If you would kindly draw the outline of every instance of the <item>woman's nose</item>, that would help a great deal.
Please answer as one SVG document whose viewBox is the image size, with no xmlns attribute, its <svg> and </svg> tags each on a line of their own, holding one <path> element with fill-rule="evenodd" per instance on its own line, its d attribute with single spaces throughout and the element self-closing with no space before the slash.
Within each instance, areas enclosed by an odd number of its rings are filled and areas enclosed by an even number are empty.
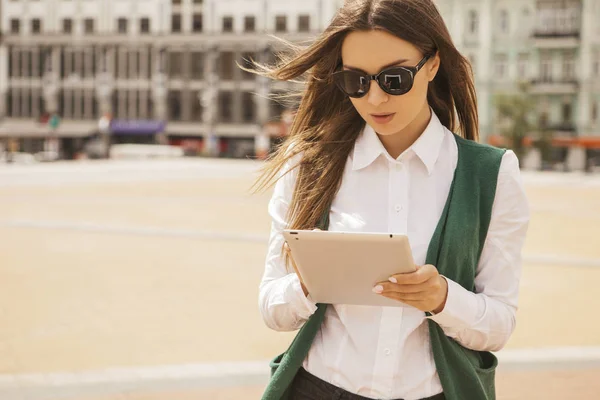
<svg viewBox="0 0 600 400">
<path fill-rule="evenodd" d="M 370 85 L 369 91 L 367 95 L 368 99 L 368 102 L 374 106 L 377 106 L 387 101 L 389 95 L 380 88 L 376 81 L 372 81 Z"/>
</svg>

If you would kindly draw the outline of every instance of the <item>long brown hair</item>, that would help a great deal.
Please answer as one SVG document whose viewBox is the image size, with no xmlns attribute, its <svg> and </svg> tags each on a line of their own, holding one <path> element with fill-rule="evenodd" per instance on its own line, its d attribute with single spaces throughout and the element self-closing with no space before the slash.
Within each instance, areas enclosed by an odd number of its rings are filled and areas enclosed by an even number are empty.
<svg viewBox="0 0 600 400">
<path fill-rule="evenodd" d="M 347 0 L 323 33 L 307 47 L 302 48 L 289 44 L 293 51 L 273 66 L 255 64 L 255 72 L 269 78 L 287 81 L 305 77 L 304 89 L 299 93 L 300 103 L 286 140 L 267 161 L 261 175 L 254 186 L 257 191 L 272 185 L 288 161 L 297 154 L 302 154 L 293 195 L 289 209 L 288 221 L 290 229 L 312 229 L 318 226 L 320 219 L 329 208 L 340 186 L 346 161 L 365 123 L 348 98 L 334 85 L 331 76 L 341 62 L 341 46 L 346 35 L 353 31 L 383 30 L 411 43 L 424 54 L 434 54 L 437 50 L 441 60 L 439 69 L 435 78 L 428 86 L 428 102 L 444 126 L 470 140 L 478 140 L 478 121 L 475 91 L 470 64 L 459 52 L 454 45 L 444 22 L 432 0 Z"/>
</svg>

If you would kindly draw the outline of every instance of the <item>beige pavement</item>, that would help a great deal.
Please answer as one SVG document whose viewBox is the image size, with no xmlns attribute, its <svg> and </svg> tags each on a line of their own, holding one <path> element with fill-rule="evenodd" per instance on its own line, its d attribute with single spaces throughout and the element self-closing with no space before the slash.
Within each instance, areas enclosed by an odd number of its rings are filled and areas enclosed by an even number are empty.
<svg viewBox="0 0 600 400">
<path fill-rule="evenodd" d="M 287 345 L 293 334 L 272 332 L 262 324 L 257 308 L 257 289 L 262 271 L 270 222 L 266 210 L 268 194 L 249 196 L 252 174 L 242 169 L 238 174 L 184 179 L 110 183 L 97 179 L 92 183 L 65 183 L 0 187 L 0 368 L 0 374 L 96 370 L 114 366 L 140 366 L 268 359 Z M 590 310 L 600 309 L 600 296 L 595 296 L 600 268 L 528 263 L 524 266 L 518 326 L 508 347 L 600 346 L 600 319 L 590 318 Z M 532 223 L 524 254 L 551 255 L 577 258 L 600 259 L 597 227 L 600 222 L 600 187 L 559 184 L 550 186 L 528 185 L 528 193 L 532 207 Z M 35 173 L 24 170 L 23 175 L 35 181 Z M 214 240 L 206 237 L 210 233 L 225 235 Z"/>
</svg>

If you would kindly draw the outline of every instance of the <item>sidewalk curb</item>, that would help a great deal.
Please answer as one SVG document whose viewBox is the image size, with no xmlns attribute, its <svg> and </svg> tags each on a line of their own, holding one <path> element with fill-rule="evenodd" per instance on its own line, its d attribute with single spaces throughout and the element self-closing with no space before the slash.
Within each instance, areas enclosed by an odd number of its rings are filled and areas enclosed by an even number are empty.
<svg viewBox="0 0 600 400">
<path fill-rule="evenodd" d="M 247 362 L 229 362 L 209 364 L 196 364 L 149 367 L 112 368 L 98 371 L 54 373 L 45 374 L 0 375 L 0 399 L 5 400 L 78 400 L 95 396 L 107 396 L 133 392 L 157 393 L 171 391 L 195 390 L 218 387 L 257 386 L 266 384 L 268 380 L 268 360 Z M 536 370 L 563 370 L 589 368 L 600 368 L 600 347 L 565 347 L 545 349 L 526 349 L 504 350 L 498 354 L 501 371 Z"/>
</svg>

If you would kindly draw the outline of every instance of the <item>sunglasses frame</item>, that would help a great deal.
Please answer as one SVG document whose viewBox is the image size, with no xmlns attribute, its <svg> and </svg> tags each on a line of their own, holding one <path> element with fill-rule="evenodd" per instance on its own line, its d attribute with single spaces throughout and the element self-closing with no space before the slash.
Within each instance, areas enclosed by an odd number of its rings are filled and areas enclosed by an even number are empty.
<svg viewBox="0 0 600 400">
<path fill-rule="evenodd" d="M 414 82 L 414 77 L 431 57 L 430 55 L 426 55 L 415 67 L 397 66 L 384 69 L 374 76 L 366 73 L 354 70 L 343 70 L 335 72 L 332 75 L 334 81 L 340 90 L 346 95 L 353 98 L 362 98 L 369 92 L 371 85 L 371 81 L 375 80 L 381 89 L 386 93 L 390 95 L 397 96 L 408 93 L 412 89 Z M 407 70 L 410 74 L 410 85 L 408 89 L 401 93 L 392 93 L 381 84 L 378 79 L 381 75 L 391 70 L 396 70 L 398 69 Z M 347 93 L 336 78 L 348 72 L 353 72 L 359 74 L 367 80 L 367 86 L 365 92 L 359 95 L 351 95 Z"/>
</svg>

